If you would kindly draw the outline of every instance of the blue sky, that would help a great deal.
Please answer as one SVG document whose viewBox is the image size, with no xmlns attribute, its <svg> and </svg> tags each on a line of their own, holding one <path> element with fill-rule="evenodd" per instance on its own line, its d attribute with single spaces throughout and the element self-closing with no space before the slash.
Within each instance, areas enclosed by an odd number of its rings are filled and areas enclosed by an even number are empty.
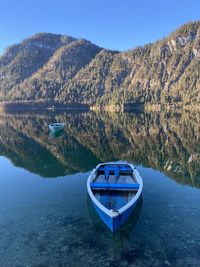
<svg viewBox="0 0 200 267">
<path fill-rule="evenodd" d="M 59 33 L 87 39 L 100 46 L 111 49 L 124 50 L 148 43 L 164 37 L 184 23 L 200 19 L 200 0 L 151 0 L 121 0 L 75 0 L 71 1 L 67 0 L 15 0 L 0 0 L 1 11 L 0 20 L 0 54 L 6 46 L 16 43 L 38 32 L 46 32 Z"/>
</svg>

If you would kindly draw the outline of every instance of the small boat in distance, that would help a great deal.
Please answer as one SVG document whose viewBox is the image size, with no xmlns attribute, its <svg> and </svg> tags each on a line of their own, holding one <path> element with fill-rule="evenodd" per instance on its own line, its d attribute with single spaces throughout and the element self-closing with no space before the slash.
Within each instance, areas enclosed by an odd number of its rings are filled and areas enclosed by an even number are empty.
<svg viewBox="0 0 200 267">
<path fill-rule="evenodd" d="M 56 132 L 60 131 L 64 129 L 65 123 L 51 123 L 50 125 L 49 123 L 49 128 L 52 132 Z"/>
<path fill-rule="evenodd" d="M 143 183 L 142 179 L 140 175 L 136 169 L 132 164 L 124 162 L 109 162 L 100 164 L 92 171 L 88 178 L 87 183 L 87 190 L 89 195 L 96 210 L 100 217 L 112 232 L 115 232 L 118 228 L 121 225 L 125 222 L 131 213 L 134 209 L 138 200 L 141 195 L 143 187 Z"/>
</svg>

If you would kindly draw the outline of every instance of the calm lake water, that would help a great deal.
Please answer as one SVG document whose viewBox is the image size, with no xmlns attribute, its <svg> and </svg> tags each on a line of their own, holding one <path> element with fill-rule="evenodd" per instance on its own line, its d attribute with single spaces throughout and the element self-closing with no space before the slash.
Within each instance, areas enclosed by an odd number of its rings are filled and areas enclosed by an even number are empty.
<svg viewBox="0 0 200 267">
<path fill-rule="evenodd" d="M 37 114 L 0 114 L 0 267 L 7 267 L 82 266 L 184 266 L 200 266 L 200 120 L 199 114 L 187 113 L 165 113 L 117 114 L 73 113 L 55 114 L 50 112 Z M 120 159 L 134 163 L 143 178 L 144 184 L 143 195 L 135 211 L 124 225 L 113 236 L 101 221 L 92 206 L 86 190 L 86 181 L 91 169 L 101 162 Z M 59 136 L 53 136 L 49 133 L 48 124 L 55 121 L 66 121 L 65 129 Z"/>
</svg>

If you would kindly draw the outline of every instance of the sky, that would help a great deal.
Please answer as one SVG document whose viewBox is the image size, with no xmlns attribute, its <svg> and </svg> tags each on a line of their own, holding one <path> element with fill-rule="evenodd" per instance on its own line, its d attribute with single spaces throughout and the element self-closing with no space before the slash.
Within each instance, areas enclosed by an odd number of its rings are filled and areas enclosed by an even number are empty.
<svg viewBox="0 0 200 267">
<path fill-rule="evenodd" d="M 46 32 L 64 34 L 79 38 L 87 39 L 96 44 L 102 47 L 115 50 L 125 50 L 161 39 L 169 34 L 186 22 L 200 20 L 200 0 L 105 0 L 26 0 L 0 0 L 0 55 L 7 46 L 21 42 L 23 39 L 40 32 Z"/>
</svg>

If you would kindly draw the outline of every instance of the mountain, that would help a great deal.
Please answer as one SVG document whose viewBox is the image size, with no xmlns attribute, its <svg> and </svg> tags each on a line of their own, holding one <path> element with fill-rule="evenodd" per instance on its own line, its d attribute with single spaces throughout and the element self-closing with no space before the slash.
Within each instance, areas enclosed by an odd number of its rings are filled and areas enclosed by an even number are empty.
<svg viewBox="0 0 200 267">
<path fill-rule="evenodd" d="M 144 105 L 176 105 L 187 106 L 200 104 L 200 21 L 186 24 L 181 27 L 167 37 L 152 44 L 148 44 L 143 47 L 139 47 L 125 52 L 112 51 L 105 49 L 99 47 L 86 40 L 73 38 L 68 36 L 44 33 L 38 34 L 25 40 L 21 43 L 7 48 L 5 52 L 0 58 L 0 99 L 3 101 L 28 101 L 37 102 L 41 101 L 46 102 L 54 101 L 62 103 L 80 103 L 98 107 L 111 106 L 120 108 L 127 105 L 132 106 L 139 104 Z"/>
<path fill-rule="evenodd" d="M 74 41 L 74 38 L 60 35 L 46 34 L 41 33 L 34 36 L 25 40 L 21 43 L 7 48 L 3 54 L 0 59 L 0 72 L 1 96 L 5 98 L 8 94 L 10 89 L 24 81 L 25 79 L 30 77 L 47 63 L 57 50 L 64 45 L 66 45 Z"/>
</svg>

